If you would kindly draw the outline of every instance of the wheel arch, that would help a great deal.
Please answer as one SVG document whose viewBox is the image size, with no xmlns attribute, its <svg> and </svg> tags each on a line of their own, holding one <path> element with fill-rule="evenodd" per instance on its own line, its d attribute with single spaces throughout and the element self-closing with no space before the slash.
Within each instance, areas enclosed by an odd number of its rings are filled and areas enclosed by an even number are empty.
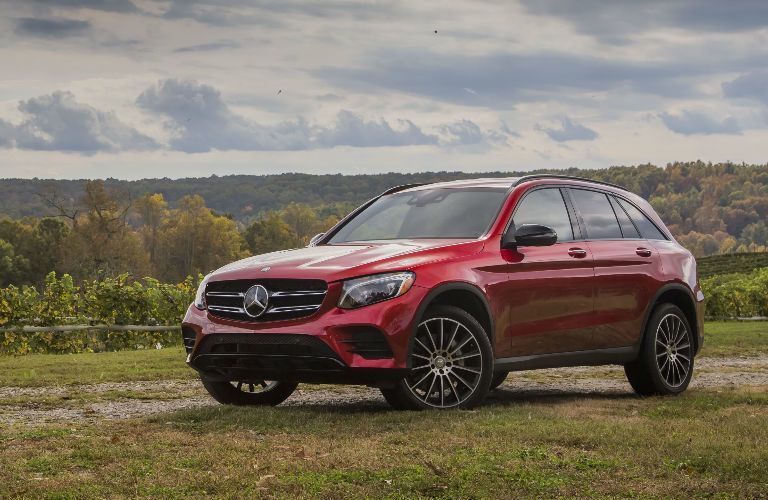
<svg viewBox="0 0 768 500">
<path fill-rule="evenodd" d="M 681 309 L 685 315 L 692 332 L 692 340 L 694 344 L 694 353 L 698 352 L 699 346 L 699 335 L 700 335 L 698 322 L 695 298 L 692 292 L 685 285 L 678 283 L 671 283 L 663 286 L 659 289 L 650 303 L 646 311 L 643 322 L 642 333 L 638 346 L 638 352 L 647 332 L 647 327 L 654 310 L 661 304 L 668 303 L 675 305 Z"/>
<path fill-rule="evenodd" d="M 485 330 L 494 351 L 494 321 L 488 300 L 480 288 L 475 285 L 465 282 L 448 282 L 440 285 L 431 290 L 422 301 L 416 311 L 414 324 L 409 341 L 408 352 L 411 352 L 417 328 L 428 308 L 437 305 L 448 305 L 461 308 L 476 319 Z M 408 363 L 409 369 L 411 360 L 409 356 Z"/>
</svg>

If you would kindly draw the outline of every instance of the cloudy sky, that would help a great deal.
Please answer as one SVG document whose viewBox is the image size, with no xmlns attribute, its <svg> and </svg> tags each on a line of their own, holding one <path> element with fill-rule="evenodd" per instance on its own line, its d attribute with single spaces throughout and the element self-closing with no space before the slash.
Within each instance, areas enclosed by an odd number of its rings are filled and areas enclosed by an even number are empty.
<svg viewBox="0 0 768 500">
<path fill-rule="evenodd" d="M 761 0 L 682 0 L 636 1 L 568 0 L 416 2 L 261 0 L 0 0 L 0 177 L 104 178 L 173 177 L 275 172 L 346 173 L 434 170 L 523 170 L 548 167 L 589 167 L 688 160 L 767 162 L 768 141 L 768 2 Z"/>
</svg>

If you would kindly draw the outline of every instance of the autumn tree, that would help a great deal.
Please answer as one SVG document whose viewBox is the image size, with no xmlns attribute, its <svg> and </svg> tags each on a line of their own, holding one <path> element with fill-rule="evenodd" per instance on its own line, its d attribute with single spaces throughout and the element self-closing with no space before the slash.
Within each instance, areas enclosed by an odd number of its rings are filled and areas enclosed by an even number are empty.
<svg viewBox="0 0 768 500">
<path fill-rule="evenodd" d="M 78 279 L 96 279 L 128 272 L 138 276 L 145 276 L 150 271 L 149 258 L 140 236 L 127 224 L 127 218 L 132 205 L 132 198 L 128 192 L 114 188 L 107 188 L 102 180 L 86 181 L 84 193 L 77 203 L 69 207 L 59 204 L 55 195 L 49 198 L 49 204 L 58 210 L 58 215 L 70 221 L 71 230 L 62 243 L 62 270 Z"/>
<path fill-rule="evenodd" d="M 155 194 L 148 194 L 141 197 L 135 202 L 134 208 L 141 234 L 146 248 L 149 254 L 149 259 L 153 266 L 157 266 L 157 251 L 159 244 L 160 229 L 169 216 L 168 206 L 162 194 L 157 193 Z"/>
<path fill-rule="evenodd" d="M 270 211 L 262 218 L 256 221 L 247 227 L 244 236 L 249 248 L 253 254 L 260 254 L 285 249 L 291 248 L 295 239 L 293 235 L 291 227 L 284 221 L 279 212 L 274 211 Z"/>
<path fill-rule="evenodd" d="M 305 204 L 291 203 L 284 209 L 280 211 L 269 211 L 260 219 L 254 222 L 246 229 L 245 237 L 251 251 L 256 254 L 285 249 L 302 247 L 307 245 L 312 237 L 327 230 L 338 222 L 339 218 L 332 214 L 321 217 L 318 210 Z"/>
<path fill-rule="evenodd" d="M 189 195 L 180 200 L 177 208 L 171 210 L 159 228 L 157 256 L 155 267 L 159 278 L 171 281 L 179 281 L 190 275 L 209 272 L 225 264 L 246 256 L 245 243 L 234 221 L 224 216 L 216 215 L 206 206 L 203 198 L 198 195 Z"/>
</svg>

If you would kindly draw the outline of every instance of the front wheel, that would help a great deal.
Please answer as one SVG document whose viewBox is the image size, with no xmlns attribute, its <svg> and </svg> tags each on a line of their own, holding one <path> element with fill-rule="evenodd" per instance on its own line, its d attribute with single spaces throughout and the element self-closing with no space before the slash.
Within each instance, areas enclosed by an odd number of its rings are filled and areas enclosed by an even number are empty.
<svg viewBox="0 0 768 500">
<path fill-rule="evenodd" d="M 496 372 L 492 377 L 490 386 L 489 390 L 493 390 L 499 387 L 505 381 L 509 374 L 509 372 Z"/>
<path fill-rule="evenodd" d="M 410 354 L 412 371 L 393 388 L 381 390 L 385 398 L 396 409 L 418 410 L 425 409 L 472 408 L 481 402 L 489 390 L 493 373 L 493 352 L 487 334 L 475 318 L 460 308 L 440 305 L 429 309 L 417 329 Z"/>
<path fill-rule="evenodd" d="M 294 382 L 268 381 L 256 381 L 246 382 L 234 381 L 230 382 L 222 381 L 211 381 L 203 379 L 202 382 L 204 387 L 215 400 L 222 404 L 239 405 L 278 405 L 287 399 L 295 390 L 298 384 Z"/>
<path fill-rule="evenodd" d="M 683 392 L 689 385 L 694 367 L 694 348 L 692 331 L 686 317 L 678 307 L 672 304 L 662 304 L 655 309 L 648 323 L 638 359 L 625 365 L 625 373 L 633 389 L 640 395 L 671 395 Z"/>
</svg>

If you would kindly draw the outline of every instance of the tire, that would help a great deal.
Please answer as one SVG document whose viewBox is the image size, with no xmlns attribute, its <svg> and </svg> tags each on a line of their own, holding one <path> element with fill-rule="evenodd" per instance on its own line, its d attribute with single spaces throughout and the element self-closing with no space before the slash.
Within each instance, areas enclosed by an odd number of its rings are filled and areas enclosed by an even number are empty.
<svg viewBox="0 0 768 500">
<path fill-rule="evenodd" d="M 295 390 L 298 384 L 294 382 L 265 381 L 252 383 L 213 381 L 202 379 L 203 386 L 216 401 L 222 404 L 235 405 L 277 405 L 286 400 Z"/>
<path fill-rule="evenodd" d="M 660 395 L 672 395 L 682 393 L 689 385 L 694 370 L 694 351 L 693 334 L 689 323 L 685 315 L 677 306 L 668 303 L 657 306 L 652 313 L 645 331 L 639 356 L 636 360 L 624 366 L 627 379 L 636 393 L 643 396 Z"/>
<path fill-rule="evenodd" d="M 489 390 L 493 390 L 497 388 L 505 381 L 509 374 L 509 372 L 495 372 L 491 380 L 491 384 L 490 385 Z"/>
<path fill-rule="evenodd" d="M 428 309 L 418 326 L 412 344 L 410 358 L 412 369 L 410 374 L 396 383 L 394 388 L 380 389 L 390 406 L 402 410 L 445 409 L 455 408 L 462 409 L 472 408 L 480 404 L 488 392 L 493 374 L 493 351 L 487 334 L 475 318 L 462 309 L 452 306 L 440 305 Z"/>
</svg>

